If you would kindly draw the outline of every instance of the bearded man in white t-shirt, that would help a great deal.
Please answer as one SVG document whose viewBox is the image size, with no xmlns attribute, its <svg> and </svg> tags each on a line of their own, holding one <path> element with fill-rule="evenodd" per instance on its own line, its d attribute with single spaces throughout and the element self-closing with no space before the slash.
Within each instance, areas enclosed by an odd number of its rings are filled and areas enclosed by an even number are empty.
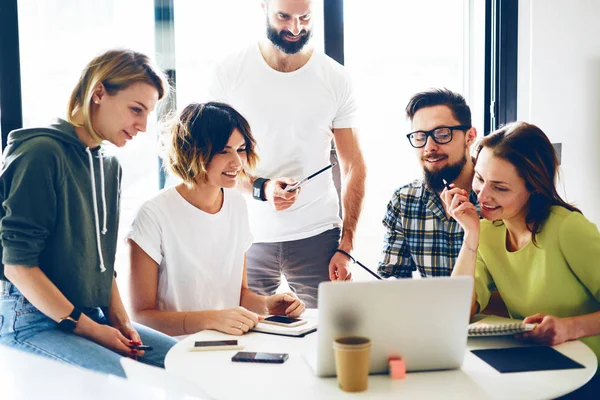
<svg viewBox="0 0 600 400">
<path fill-rule="evenodd" d="M 362 205 L 366 170 L 357 138 L 356 123 L 356 106 L 348 74 L 342 66 L 309 44 L 312 30 L 312 2 L 308 0 L 264 0 L 262 4 L 266 19 L 266 36 L 260 41 L 227 58 L 219 65 L 210 90 L 211 98 L 229 103 L 247 118 L 257 142 L 260 161 L 252 178 L 238 189 L 254 197 L 248 196 L 249 215 L 255 242 L 247 253 L 247 269 L 250 288 L 261 294 L 270 295 L 276 291 L 283 273 L 291 287 L 309 307 L 317 307 L 318 284 L 324 280 L 351 280 L 351 254 L 354 244 L 354 235 Z M 298 190 L 286 192 L 286 187 L 329 165 L 333 139 L 341 169 L 343 222 L 339 215 L 339 201 L 331 170 L 319 175 Z"/>
</svg>

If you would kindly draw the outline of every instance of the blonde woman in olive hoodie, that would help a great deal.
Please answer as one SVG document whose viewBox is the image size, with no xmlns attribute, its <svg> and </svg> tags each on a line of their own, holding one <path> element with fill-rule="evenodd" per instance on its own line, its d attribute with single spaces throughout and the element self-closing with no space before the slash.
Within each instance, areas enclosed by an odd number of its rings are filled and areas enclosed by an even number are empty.
<svg viewBox="0 0 600 400">
<path fill-rule="evenodd" d="M 49 127 L 17 130 L 9 134 L 4 163 L 0 177 L 0 237 L 3 264 L 0 268 L 0 343 L 5 345 L 97 371 L 124 376 L 119 360 L 122 356 L 137 357 L 148 364 L 163 367 L 165 354 L 176 342 L 170 337 L 130 321 L 121 300 L 114 275 L 114 266 L 118 226 L 121 167 L 115 158 L 103 154 L 100 144 L 105 140 L 121 148 L 139 133 L 145 131 L 149 114 L 169 88 L 162 73 L 152 66 L 145 55 L 127 50 L 111 50 L 93 59 L 86 67 L 70 98 L 66 120 L 59 119 Z M 153 351 L 144 352 L 134 348 L 142 343 L 153 347 Z"/>
</svg>

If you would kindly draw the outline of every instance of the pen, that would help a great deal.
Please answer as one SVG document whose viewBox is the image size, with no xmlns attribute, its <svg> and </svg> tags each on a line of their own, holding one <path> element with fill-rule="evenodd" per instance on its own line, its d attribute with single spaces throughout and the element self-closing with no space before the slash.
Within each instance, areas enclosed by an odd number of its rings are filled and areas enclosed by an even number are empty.
<svg viewBox="0 0 600 400">
<path fill-rule="evenodd" d="M 333 163 L 312 174 L 307 177 L 304 178 L 295 184 L 287 187 L 284 189 L 288 192 L 291 192 L 297 189 L 316 176 L 329 169 L 332 168 L 337 165 L 337 162 L 333 162 Z"/>
<path fill-rule="evenodd" d="M 443 178 L 442 179 L 443 183 L 446 188 L 446 189 L 450 190 L 452 189 L 449 183 Z"/>
<path fill-rule="evenodd" d="M 361 267 L 367 272 L 379 280 L 383 280 L 383 278 L 377 274 L 360 262 L 347 252 L 343 250 L 339 249 L 336 249 L 336 251 L 345 255 L 354 263 L 358 264 Z"/>
<path fill-rule="evenodd" d="M 452 188 L 448 182 L 443 178 L 442 179 L 442 180 L 447 190 L 451 190 Z M 459 205 L 463 203 L 461 202 L 459 202 Z"/>
<path fill-rule="evenodd" d="M 374 272 L 363 264 L 357 260 L 356 259 L 356 263 L 361 267 L 367 272 L 379 280 L 383 280 L 383 278 Z"/>
<path fill-rule="evenodd" d="M 337 162 L 335 162 L 325 167 L 309 176 L 301 180 L 298 184 L 298 185 L 302 185 L 303 184 L 314 177 L 330 168 L 335 167 L 333 166 L 337 165 Z"/>
</svg>

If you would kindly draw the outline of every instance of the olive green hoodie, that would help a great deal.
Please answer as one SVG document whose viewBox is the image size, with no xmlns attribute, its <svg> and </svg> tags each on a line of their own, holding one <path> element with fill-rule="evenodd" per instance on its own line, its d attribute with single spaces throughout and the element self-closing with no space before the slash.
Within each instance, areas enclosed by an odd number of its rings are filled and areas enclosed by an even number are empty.
<svg viewBox="0 0 600 400">
<path fill-rule="evenodd" d="M 0 238 L 3 264 L 0 268 L 0 279 L 6 280 L 4 273 L 4 265 L 38 266 L 68 299 L 77 307 L 107 307 L 110 301 L 118 228 L 121 168 L 116 158 L 103 155 L 100 147 L 90 149 L 79 139 L 72 125 L 60 119 L 48 127 L 16 130 L 9 134 L 0 180 Z"/>
</svg>

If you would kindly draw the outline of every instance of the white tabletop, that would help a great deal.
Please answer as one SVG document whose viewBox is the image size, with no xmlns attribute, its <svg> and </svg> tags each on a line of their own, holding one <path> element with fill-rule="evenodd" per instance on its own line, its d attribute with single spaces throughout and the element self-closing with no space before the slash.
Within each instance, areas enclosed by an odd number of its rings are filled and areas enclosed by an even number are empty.
<svg viewBox="0 0 600 400">
<path fill-rule="evenodd" d="M 316 332 L 303 338 L 292 338 L 251 332 L 239 338 L 239 343 L 245 346 L 244 351 L 289 353 L 289 359 L 283 364 L 234 363 L 230 358 L 238 351 L 188 352 L 195 340 L 221 340 L 233 337 L 214 331 L 203 331 L 186 338 L 170 350 L 166 359 L 166 368 L 171 372 L 179 374 L 193 381 L 214 399 L 239 399 L 243 397 L 251 399 L 328 399 L 358 397 L 367 399 L 404 398 L 485 399 L 543 399 L 554 398 L 570 392 L 582 386 L 595 374 L 598 360 L 592 350 L 579 341 L 567 342 L 553 348 L 583 365 L 586 369 L 579 369 L 501 374 L 468 350 L 461 370 L 408 373 L 405 380 L 393 380 L 387 375 L 373 375 L 369 377 L 368 391 L 351 395 L 343 392 L 338 388 L 336 378 L 319 378 L 314 375 L 303 355 L 316 348 Z M 469 349 L 513 347 L 522 345 L 511 337 L 469 339 L 468 344 Z M 316 318 L 316 310 L 309 310 L 305 317 Z"/>
<path fill-rule="evenodd" d="M 190 399 L 184 395 L 172 394 L 156 386 L 144 385 L 117 377 L 73 366 L 68 364 L 0 345 L 0 399 L 20 400 L 43 399 L 78 400 L 84 399 L 89 400 L 121 399 L 134 400 Z"/>
</svg>

